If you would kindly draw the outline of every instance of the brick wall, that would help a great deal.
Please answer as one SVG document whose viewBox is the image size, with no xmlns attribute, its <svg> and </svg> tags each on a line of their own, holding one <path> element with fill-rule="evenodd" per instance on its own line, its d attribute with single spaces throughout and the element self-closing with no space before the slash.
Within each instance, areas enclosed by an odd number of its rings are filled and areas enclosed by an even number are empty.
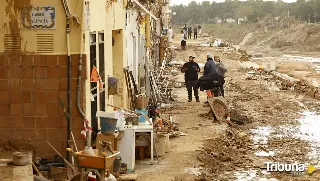
<svg viewBox="0 0 320 181">
<path fill-rule="evenodd" d="M 56 154 L 45 142 L 47 139 L 60 153 L 65 154 L 67 135 L 67 122 L 65 118 L 64 113 L 59 101 L 59 96 L 67 109 L 67 55 L 13 55 L 5 54 L 0 56 L 0 141 L 10 143 L 12 147 L 19 148 L 35 148 L 36 154 L 41 157 L 49 157 Z M 85 141 L 81 136 L 80 132 L 83 127 L 82 119 L 76 105 L 78 77 L 78 65 L 79 55 L 72 55 L 72 68 L 71 93 L 72 107 L 71 111 L 72 117 L 72 130 L 79 149 L 84 147 Z M 84 86 L 82 89 L 82 97 L 84 97 Z M 85 64 L 85 55 L 82 60 Z"/>
</svg>

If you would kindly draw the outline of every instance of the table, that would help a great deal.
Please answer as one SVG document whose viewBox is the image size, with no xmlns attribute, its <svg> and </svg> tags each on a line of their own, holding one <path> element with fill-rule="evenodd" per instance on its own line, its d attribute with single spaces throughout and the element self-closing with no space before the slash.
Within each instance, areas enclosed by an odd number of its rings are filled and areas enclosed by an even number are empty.
<svg viewBox="0 0 320 181">
<path fill-rule="evenodd" d="M 148 123 L 140 124 L 137 126 L 133 126 L 130 128 L 126 127 L 122 138 L 118 138 L 118 149 L 119 149 L 122 162 L 127 164 L 127 168 L 129 172 L 134 171 L 135 163 L 135 141 L 136 133 L 146 132 L 150 132 L 151 134 L 151 163 L 153 163 L 153 125 L 151 125 L 147 122 Z"/>
</svg>

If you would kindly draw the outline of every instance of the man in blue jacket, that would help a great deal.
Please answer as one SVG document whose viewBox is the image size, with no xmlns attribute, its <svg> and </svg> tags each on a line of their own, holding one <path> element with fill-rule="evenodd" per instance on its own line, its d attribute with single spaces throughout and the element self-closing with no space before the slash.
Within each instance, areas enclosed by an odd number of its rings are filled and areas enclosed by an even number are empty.
<svg viewBox="0 0 320 181">
<path fill-rule="evenodd" d="M 202 75 L 207 75 L 216 73 L 216 65 L 213 59 L 213 55 L 210 53 L 208 53 L 207 56 L 207 62 L 205 63 L 204 70 L 204 74 Z"/>
</svg>

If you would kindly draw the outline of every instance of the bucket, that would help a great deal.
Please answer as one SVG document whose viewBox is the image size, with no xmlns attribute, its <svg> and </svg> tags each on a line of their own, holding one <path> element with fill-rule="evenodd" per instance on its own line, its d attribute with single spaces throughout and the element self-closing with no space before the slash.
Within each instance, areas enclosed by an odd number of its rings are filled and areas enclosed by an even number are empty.
<svg viewBox="0 0 320 181">
<path fill-rule="evenodd" d="M 120 172 L 121 164 L 122 160 L 121 157 L 116 157 L 113 163 L 113 173 L 117 178 L 119 176 Z"/>
<path fill-rule="evenodd" d="M 100 122 L 101 132 L 103 134 L 114 134 L 116 129 L 117 123 L 118 117 L 119 119 L 119 114 L 115 113 L 110 113 L 101 111 L 97 111 L 96 116 L 100 118 Z"/>
<path fill-rule="evenodd" d="M 117 119 L 108 118 L 100 117 L 100 122 L 101 132 L 102 134 L 106 134 L 111 135 L 115 133 L 117 123 Z"/>
<path fill-rule="evenodd" d="M 141 116 L 143 115 L 139 116 L 139 122 L 143 123 L 147 121 L 145 116 Z M 135 111 L 143 114 L 144 114 L 148 116 L 148 110 L 137 110 Z"/>
</svg>

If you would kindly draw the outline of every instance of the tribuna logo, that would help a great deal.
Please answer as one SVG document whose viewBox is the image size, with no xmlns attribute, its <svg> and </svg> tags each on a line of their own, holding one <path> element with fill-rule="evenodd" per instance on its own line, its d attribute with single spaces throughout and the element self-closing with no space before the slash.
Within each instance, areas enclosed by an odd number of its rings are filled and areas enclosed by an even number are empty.
<svg viewBox="0 0 320 181">
<path fill-rule="evenodd" d="M 270 172 L 303 172 L 307 169 L 309 164 L 303 163 L 296 163 L 298 162 L 292 163 L 288 163 L 270 162 L 265 162 L 266 165 L 267 163 L 267 171 Z"/>
</svg>

